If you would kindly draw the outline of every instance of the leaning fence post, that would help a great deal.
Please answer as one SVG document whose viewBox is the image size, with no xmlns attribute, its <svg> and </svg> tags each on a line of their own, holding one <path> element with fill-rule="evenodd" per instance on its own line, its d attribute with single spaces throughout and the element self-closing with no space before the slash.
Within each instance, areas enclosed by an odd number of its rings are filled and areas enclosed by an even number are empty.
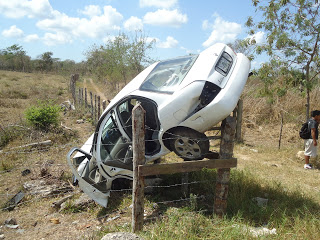
<svg viewBox="0 0 320 240">
<path fill-rule="evenodd" d="M 78 91 L 79 98 L 78 101 L 80 107 L 81 104 L 81 88 L 79 88 Z"/>
<path fill-rule="evenodd" d="M 99 95 L 98 97 L 98 118 L 97 116 L 98 120 L 100 118 L 101 110 L 100 97 Z"/>
<path fill-rule="evenodd" d="M 86 109 L 88 105 L 87 100 L 87 88 L 85 88 L 85 97 L 84 95 L 85 103 L 85 107 Z"/>
<path fill-rule="evenodd" d="M 106 108 L 106 100 L 103 100 L 102 102 L 102 106 L 103 112 Z"/>
<path fill-rule="evenodd" d="M 214 213 L 218 215 L 218 216 L 222 216 L 226 211 L 230 176 L 230 168 L 219 168 L 217 174 L 217 179 L 215 192 L 214 207 Z M 228 116 L 222 123 L 220 149 L 220 159 L 228 159 L 232 158 L 233 153 L 234 141 L 236 124 L 236 120 L 234 117 Z"/>
<path fill-rule="evenodd" d="M 92 123 L 94 119 L 93 104 L 93 96 L 91 91 L 90 93 L 90 97 L 91 111 L 91 115 Z"/>
<path fill-rule="evenodd" d="M 72 94 L 73 102 L 74 106 L 76 103 L 76 81 L 77 79 L 75 75 L 73 74 L 71 75 L 70 84 L 70 90 Z M 79 76 L 77 73 L 76 75 L 79 77 Z"/>
<path fill-rule="evenodd" d="M 240 135 L 242 135 L 241 131 L 242 125 L 242 121 L 243 105 L 243 101 L 241 98 L 238 102 L 237 108 L 237 112 L 236 117 L 237 117 L 236 122 L 236 141 L 240 142 L 242 140 L 242 136 Z"/>
<path fill-rule="evenodd" d="M 97 95 L 94 95 L 94 121 L 96 124 L 97 120 Z"/>
<path fill-rule="evenodd" d="M 133 138 L 133 181 L 132 200 L 133 204 L 132 215 L 132 232 L 136 232 L 143 229 L 144 207 L 144 177 L 139 175 L 138 166 L 145 164 L 145 112 L 141 105 L 139 104 L 133 108 L 132 115 L 133 134 L 132 132 Z"/>
</svg>

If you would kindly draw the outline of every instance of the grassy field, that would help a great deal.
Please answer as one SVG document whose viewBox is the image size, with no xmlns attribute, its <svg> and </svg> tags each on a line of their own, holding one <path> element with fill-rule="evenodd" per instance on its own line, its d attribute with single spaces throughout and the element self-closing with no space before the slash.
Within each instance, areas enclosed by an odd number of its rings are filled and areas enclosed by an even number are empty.
<svg viewBox="0 0 320 240">
<path fill-rule="evenodd" d="M 157 188 L 151 194 L 147 194 L 145 200 L 146 219 L 143 231 L 138 234 L 145 239 L 307 239 L 320 239 L 320 170 L 303 170 L 303 160 L 296 157 L 296 153 L 303 148 L 303 143 L 298 136 L 298 130 L 304 118 L 304 98 L 297 92 L 288 92 L 284 98 L 274 100 L 273 104 L 269 104 L 267 99 L 259 97 L 257 90 L 260 86 L 258 81 L 250 81 L 245 89 L 244 97 L 243 142 L 235 144 L 234 155 L 238 160 L 238 167 L 231 171 L 227 214 L 221 219 L 212 214 L 216 171 L 206 170 L 189 174 L 189 194 L 182 193 L 181 186 L 174 186 L 181 183 L 181 175 L 162 176 L 164 180 L 161 185 L 171 187 Z M 23 232 L 4 227 L 0 229 L 7 239 L 100 239 L 105 233 L 131 230 L 131 193 L 127 191 L 112 192 L 109 204 L 106 209 L 94 204 L 81 210 L 73 207 L 75 197 L 67 202 L 68 206 L 62 213 L 51 209 L 52 203 L 62 198 L 59 194 L 49 198 L 27 195 L 21 204 L 12 211 L 3 210 L 7 201 L 15 194 L 23 188 L 23 182 L 38 179 L 50 180 L 56 183 L 67 183 L 71 176 L 64 157 L 72 146 L 81 146 L 94 130 L 85 111 L 61 113 L 61 123 L 73 130 L 60 127 L 48 132 L 39 131 L 26 124 L 24 113 L 26 109 L 41 100 L 53 100 L 57 105 L 71 98 L 68 89 L 69 78 L 47 74 L 35 74 L 0 71 L 0 136 L 9 136 L 9 140 L 0 147 L 0 182 L 0 203 L 2 209 L 0 213 L 0 226 L 9 218 L 15 218 Z M 47 149 L 12 149 L 16 146 L 52 139 L 53 144 Z M 274 234 L 256 237 L 253 233 L 263 227 L 272 230 Z M 281 110 L 283 114 L 283 129 L 281 145 L 279 150 L 279 139 L 281 116 Z M 317 87 L 312 94 L 312 105 L 316 107 L 316 100 L 320 92 Z M 163 160 L 170 161 L 178 161 L 177 157 L 172 152 Z M 267 199 L 267 203 L 261 206 L 255 201 L 256 197 Z M 21 171 L 30 168 L 31 174 L 22 177 Z M 81 76 L 79 84 L 90 84 L 89 78 L 85 81 Z M 50 220 L 54 218 L 59 219 L 60 224 L 54 224 Z M 43 175 L 42 169 L 45 165 L 49 175 Z M 76 120 L 86 118 L 85 123 L 77 124 Z M 96 83 L 100 89 L 105 89 L 102 84 Z M 217 143 L 213 142 L 212 147 L 217 150 Z M 319 166 L 318 160 L 313 160 L 314 165 Z M 95 87 L 86 86 L 91 89 Z"/>
</svg>

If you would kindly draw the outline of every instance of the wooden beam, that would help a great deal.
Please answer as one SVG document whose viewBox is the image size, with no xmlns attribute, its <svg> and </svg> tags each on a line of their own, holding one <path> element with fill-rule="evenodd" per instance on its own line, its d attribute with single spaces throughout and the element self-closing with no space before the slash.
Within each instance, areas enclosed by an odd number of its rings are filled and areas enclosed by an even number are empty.
<svg viewBox="0 0 320 240">
<path fill-rule="evenodd" d="M 176 163 L 155 164 L 151 165 L 141 165 L 138 167 L 139 171 L 139 175 L 142 176 L 159 175 L 164 174 L 183 173 L 187 172 L 198 171 L 204 168 L 212 169 L 213 168 L 232 168 L 237 166 L 237 160 L 236 158 L 233 158 L 229 159 L 214 159 L 208 160 L 188 161 Z"/>
</svg>

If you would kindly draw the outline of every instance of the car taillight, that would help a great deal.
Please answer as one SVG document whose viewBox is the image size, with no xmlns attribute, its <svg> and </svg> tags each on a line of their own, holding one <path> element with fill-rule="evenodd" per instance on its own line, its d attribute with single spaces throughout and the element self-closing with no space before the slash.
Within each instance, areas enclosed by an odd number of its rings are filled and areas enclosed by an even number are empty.
<svg viewBox="0 0 320 240">
<path fill-rule="evenodd" d="M 223 76 L 227 76 L 231 68 L 233 61 L 232 57 L 227 53 L 225 52 L 223 52 L 215 67 L 215 70 L 222 74 Z"/>
</svg>

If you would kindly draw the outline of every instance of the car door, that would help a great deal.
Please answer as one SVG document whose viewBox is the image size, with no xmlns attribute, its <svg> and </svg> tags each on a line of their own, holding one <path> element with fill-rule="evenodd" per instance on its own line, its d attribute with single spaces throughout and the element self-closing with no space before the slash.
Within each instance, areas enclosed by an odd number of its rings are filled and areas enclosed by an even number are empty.
<svg viewBox="0 0 320 240">
<path fill-rule="evenodd" d="M 146 112 L 145 127 L 146 128 L 145 135 L 145 142 L 146 140 L 145 149 L 145 154 L 150 156 L 155 154 L 160 151 L 160 146 L 158 138 L 160 127 L 158 116 L 157 106 L 154 101 L 143 97 L 131 96 L 120 103 L 117 107 L 117 111 L 120 122 L 123 129 L 130 140 L 132 139 L 132 109 L 136 104 L 140 103 L 143 108 Z"/>
</svg>

